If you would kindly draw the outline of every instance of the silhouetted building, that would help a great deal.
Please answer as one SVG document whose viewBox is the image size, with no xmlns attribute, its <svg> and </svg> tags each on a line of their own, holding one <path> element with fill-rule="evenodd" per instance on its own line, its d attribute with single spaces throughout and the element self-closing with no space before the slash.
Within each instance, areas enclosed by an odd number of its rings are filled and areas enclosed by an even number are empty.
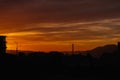
<svg viewBox="0 0 120 80">
<path fill-rule="evenodd" d="M 3 55 L 6 53 L 6 36 L 0 36 L 0 54 Z"/>
<path fill-rule="evenodd" d="M 120 42 L 118 42 L 118 50 L 120 53 Z"/>
</svg>

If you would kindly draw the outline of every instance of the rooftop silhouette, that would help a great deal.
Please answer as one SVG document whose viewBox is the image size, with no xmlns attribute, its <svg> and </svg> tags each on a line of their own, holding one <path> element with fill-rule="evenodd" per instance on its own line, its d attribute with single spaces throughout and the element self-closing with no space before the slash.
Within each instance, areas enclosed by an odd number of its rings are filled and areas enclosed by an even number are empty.
<svg viewBox="0 0 120 80">
<path fill-rule="evenodd" d="M 0 54 L 3 55 L 6 53 L 6 36 L 0 36 Z"/>
</svg>

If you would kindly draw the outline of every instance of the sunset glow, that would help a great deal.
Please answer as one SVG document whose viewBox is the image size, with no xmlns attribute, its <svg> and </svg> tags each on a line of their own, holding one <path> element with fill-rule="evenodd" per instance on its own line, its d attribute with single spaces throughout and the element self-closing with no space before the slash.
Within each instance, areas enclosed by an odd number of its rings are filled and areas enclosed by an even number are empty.
<svg viewBox="0 0 120 80">
<path fill-rule="evenodd" d="M 71 44 L 74 43 L 76 48 L 76 50 L 87 50 L 95 48 L 95 47 L 104 45 L 109 44 L 114 44 L 120 40 L 120 9 L 120 1 L 118 0 L 103 0 L 105 1 L 99 0 L 16 0 L 18 1 L 12 0 L 0 0 L 0 34 L 2 35 L 6 35 L 7 37 L 7 49 L 10 50 L 15 50 L 16 48 L 16 44 L 17 42 L 20 50 L 41 51 L 70 51 L 71 49 Z"/>
</svg>

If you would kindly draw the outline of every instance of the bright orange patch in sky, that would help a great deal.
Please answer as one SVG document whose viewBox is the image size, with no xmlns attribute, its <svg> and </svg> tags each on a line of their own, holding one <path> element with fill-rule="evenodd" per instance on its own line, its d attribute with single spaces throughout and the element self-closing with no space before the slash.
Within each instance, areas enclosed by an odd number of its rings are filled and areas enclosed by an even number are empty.
<svg viewBox="0 0 120 80">
<path fill-rule="evenodd" d="M 25 51 L 43 51 L 47 52 L 52 51 L 71 51 L 71 46 L 73 42 L 75 45 L 75 51 L 83 51 L 92 49 L 96 47 L 105 45 L 111 43 L 111 44 L 115 44 L 116 42 L 117 41 L 109 42 L 110 41 L 106 42 L 104 42 L 97 40 L 99 41 L 95 40 L 82 40 L 78 41 L 80 40 L 76 41 L 75 40 L 73 41 L 55 41 L 57 42 L 53 41 L 39 41 L 33 40 L 35 41 L 28 40 L 24 40 L 24 37 L 26 37 L 26 36 L 22 37 L 18 39 L 17 40 L 18 36 L 17 37 L 13 36 L 15 37 L 9 37 L 8 35 L 7 40 L 7 49 L 10 50 L 16 50 L 17 45 L 18 47 L 18 49 L 22 51 L 22 50 Z"/>
<path fill-rule="evenodd" d="M 118 0 L 93 0 L 95 1 L 87 0 L 1 0 L 0 3 L 0 34 L 2 35 L 6 35 L 7 37 L 7 49 L 10 50 L 15 50 L 16 48 L 16 43 L 18 43 L 19 50 L 41 51 L 71 51 L 71 44 L 75 43 L 75 49 L 76 51 L 81 50 L 87 50 L 95 48 L 95 47 L 104 45 L 109 44 L 114 44 L 120 40 L 120 5 L 120 1 Z"/>
<path fill-rule="evenodd" d="M 88 22 L 70 23 L 64 23 L 66 24 L 60 23 L 46 23 L 28 25 L 24 27 L 25 26 L 17 27 L 10 28 L 6 26 L 5 26 L 6 28 L 3 27 L 1 31 L 0 31 L 2 34 L 0 35 L 6 35 L 7 37 L 7 49 L 10 50 L 15 50 L 18 43 L 18 46 L 19 50 L 36 51 L 71 51 L 71 46 L 74 42 L 75 46 L 75 50 L 78 51 L 80 51 L 89 50 L 99 46 L 102 46 L 108 44 L 116 44 L 116 42 L 118 42 L 120 38 L 119 39 L 120 33 L 119 35 L 120 27 L 112 27 L 106 26 L 106 24 L 113 25 L 120 25 L 119 23 L 119 19 L 112 19 L 110 20 L 105 20 Z"/>
</svg>

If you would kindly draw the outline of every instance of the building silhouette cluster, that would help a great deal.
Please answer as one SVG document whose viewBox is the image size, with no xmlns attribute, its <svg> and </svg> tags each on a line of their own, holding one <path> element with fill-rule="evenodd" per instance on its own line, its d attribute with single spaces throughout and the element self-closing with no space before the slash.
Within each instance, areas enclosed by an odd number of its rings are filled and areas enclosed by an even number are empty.
<svg viewBox="0 0 120 80">
<path fill-rule="evenodd" d="M 118 42 L 118 50 L 120 53 L 120 42 Z"/>
<path fill-rule="evenodd" d="M 3 55 L 6 53 L 6 36 L 0 36 L 0 54 Z"/>
<path fill-rule="evenodd" d="M 25 54 L 24 52 L 20 52 L 17 54 L 7 54 L 6 51 L 6 37 L 4 36 L 0 36 L 0 65 L 2 65 L 3 69 L 7 70 L 7 72 L 12 72 L 17 73 L 28 74 L 32 76 L 36 73 L 38 73 L 43 76 L 56 76 L 56 75 L 72 77 L 77 77 L 79 78 L 84 77 L 99 76 L 97 77 L 103 76 L 107 76 L 107 75 L 115 77 L 116 76 L 115 72 L 116 72 L 120 71 L 120 42 L 118 42 L 118 48 L 115 52 L 111 53 L 104 53 L 100 58 L 96 58 L 91 55 L 91 53 L 87 53 L 87 55 L 82 55 L 81 53 L 77 54 L 72 54 L 70 55 L 64 54 L 60 52 L 51 52 L 47 53 L 43 52 L 32 52 L 29 54 Z M 72 53 L 74 53 L 74 45 L 72 45 Z M 9 68 L 4 68 L 7 66 Z M 37 75 L 39 74 L 35 74 Z M 114 74 L 115 76 L 113 76 Z M 31 72 L 33 73 L 30 73 Z"/>
</svg>

